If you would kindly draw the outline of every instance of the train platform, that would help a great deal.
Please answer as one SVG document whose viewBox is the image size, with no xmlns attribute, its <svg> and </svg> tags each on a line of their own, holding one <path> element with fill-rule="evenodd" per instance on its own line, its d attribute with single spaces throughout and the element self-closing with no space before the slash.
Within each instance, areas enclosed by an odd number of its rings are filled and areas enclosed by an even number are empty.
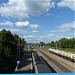
<svg viewBox="0 0 75 75">
<path fill-rule="evenodd" d="M 14 73 L 32 73 L 32 61 L 31 52 L 30 52 L 26 54 L 25 53 L 21 60 L 20 64 L 18 68 Z"/>
</svg>

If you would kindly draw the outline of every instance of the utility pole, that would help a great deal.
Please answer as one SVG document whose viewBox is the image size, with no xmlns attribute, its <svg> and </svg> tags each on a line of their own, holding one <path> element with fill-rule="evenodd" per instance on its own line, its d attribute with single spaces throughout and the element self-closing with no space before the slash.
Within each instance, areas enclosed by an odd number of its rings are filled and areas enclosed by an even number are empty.
<svg viewBox="0 0 75 75">
<path fill-rule="evenodd" d="M 67 44 L 66 46 L 66 52 L 67 50 Z"/>
<path fill-rule="evenodd" d="M 18 59 L 18 37 L 17 39 L 17 61 Z"/>
<path fill-rule="evenodd" d="M 19 39 L 19 61 L 20 59 L 20 37 Z"/>
<path fill-rule="evenodd" d="M 41 42 L 40 44 L 40 51 L 41 49 Z"/>
<path fill-rule="evenodd" d="M 61 49 L 61 42 L 59 42 L 60 46 L 60 51 Z"/>
<path fill-rule="evenodd" d="M 56 50 L 57 48 L 57 42 L 56 44 Z"/>
<path fill-rule="evenodd" d="M 17 70 L 20 63 L 20 38 L 18 36 L 17 41 Z"/>
<path fill-rule="evenodd" d="M 20 38 L 18 36 L 17 41 L 17 60 L 20 60 Z"/>
<path fill-rule="evenodd" d="M 0 45 L 1 47 L 0 48 L 2 52 L 2 46 L 3 48 L 2 42 L 0 42 Z M 3 40 L 1 36 L 0 39 L 1 37 L 1 41 Z"/>
<path fill-rule="evenodd" d="M 20 34 L 17 35 L 19 35 L 18 40 L 18 52 L 19 62 L 20 60 L 20 51 L 21 47 L 20 49 L 21 43 L 21 36 L 24 36 Z"/>
</svg>

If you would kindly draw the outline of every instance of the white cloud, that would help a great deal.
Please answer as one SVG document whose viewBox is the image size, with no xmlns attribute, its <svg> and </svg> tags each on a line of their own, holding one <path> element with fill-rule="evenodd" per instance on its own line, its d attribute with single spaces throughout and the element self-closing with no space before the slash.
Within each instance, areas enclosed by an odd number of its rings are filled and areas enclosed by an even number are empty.
<svg viewBox="0 0 75 75">
<path fill-rule="evenodd" d="M 57 30 L 53 30 L 50 32 L 66 32 L 71 31 L 75 31 L 75 21 L 71 21 L 73 22 L 63 24 L 59 26 Z"/>
<path fill-rule="evenodd" d="M 75 0 L 62 0 L 60 3 L 59 1 L 57 5 L 59 6 L 57 7 L 69 7 L 70 9 L 75 11 L 75 5 L 74 7 L 75 3 Z"/>
<path fill-rule="evenodd" d="M 75 28 L 75 21 L 71 21 L 73 22 L 63 24 L 59 26 L 60 30 L 66 30 L 64 31 L 74 30 Z"/>
<path fill-rule="evenodd" d="M 37 24 L 32 24 L 31 23 L 30 28 L 32 28 L 32 30 L 38 30 L 40 26 Z"/>
<path fill-rule="evenodd" d="M 34 33 L 38 33 L 40 31 L 36 30 L 31 31 Z"/>
<path fill-rule="evenodd" d="M 55 35 L 53 34 L 48 34 L 48 37 L 53 37 Z"/>
<path fill-rule="evenodd" d="M 45 35 L 40 36 L 32 35 L 25 36 L 23 37 L 27 40 L 26 41 L 30 42 L 28 41 L 33 42 L 35 41 L 36 42 L 44 41 L 42 42 L 48 42 L 49 39 L 50 40 L 49 38 L 55 36 L 52 34 L 47 34 Z M 47 41 L 46 41 L 46 40 L 47 40 Z"/>
<path fill-rule="evenodd" d="M 53 14 L 47 13 L 46 16 L 51 16 Z"/>
<path fill-rule="evenodd" d="M 21 34 L 27 33 L 28 32 L 20 29 L 13 28 L 15 29 L 11 28 L 6 28 L 4 29 L 12 31 L 11 32 L 11 33 L 20 35 Z M 0 31 L 3 29 L 5 28 L 2 28 L 1 27 Z"/>
<path fill-rule="evenodd" d="M 55 15 L 50 13 L 46 13 L 48 14 L 45 14 L 45 16 L 50 16 L 58 18 L 56 17 L 59 17 Z"/>
<path fill-rule="evenodd" d="M 43 39 L 48 38 L 46 39 L 53 37 L 55 35 L 53 34 L 48 34 L 46 35 L 38 37 L 41 39 Z"/>
<path fill-rule="evenodd" d="M 42 39 L 47 38 L 47 36 L 41 36 L 38 38 Z"/>
<path fill-rule="evenodd" d="M 27 22 L 20 22 L 14 23 L 17 25 L 15 26 L 21 27 L 25 27 L 25 28 L 29 27 L 29 21 L 25 21 Z"/>
<path fill-rule="evenodd" d="M 71 37 L 64 37 L 68 39 L 73 38 Z"/>
<path fill-rule="evenodd" d="M 39 28 L 41 27 L 37 24 L 32 24 L 28 21 L 24 21 L 26 22 L 17 22 L 14 24 L 18 27 L 29 28 L 31 28 L 33 33 L 37 33 Z"/>
<path fill-rule="evenodd" d="M 25 40 L 27 40 L 27 41 L 35 39 L 35 36 L 31 35 L 27 36 L 24 36 Z"/>
<path fill-rule="evenodd" d="M 18 34 L 18 35 L 27 33 L 28 32 L 20 29 L 6 29 L 9 30 L 14 34 Z"/>
<path fill-rule="evenodd" d="M 64 35 L 56 35 L 55 37 L 55 41 L 60 39 L 63 38 L 67 38 L 68 39 L 73 38 L 73 35 L 71 34 L 67 34 L 69 35 L 65 34 L 67 35 L 62 34 Z"/>
<path fill-rule="evenodd" d="M 39 42 L 43 41 L 42 42 L 48 43 L 49 42 L 55 37 L 54 34 L 48 34 L 46 35 L 45 35 L 37 37 L 37 41 Z"/>
<path fill-rule="evenodd" d="M 51 8 L 55 6 L 55 4 L 56 3 L 52 2 L 52 0 L 8 0 L 8 2 L 6 4 L 4 3 L 0 5 L 0 14 L 3 16 L 9 17 L 9 16 L 18 18 L 22 19 L 30 17 L 28 16 L 30 15 L 35 16 L 40 15 L 46 12 Z"/>
<path fill-rule="evenodd" d="M 13 23 L 9 21 L 3 21 L 5 22 L 0 22 L 0 25 L 9 26 L 13 26 Z"/>
<path fill-rule="evenodd" d="M 35 38 L 35 36 L 31 35 L 27 36 L 23 36 L 26 38 Z"/>
</svg>

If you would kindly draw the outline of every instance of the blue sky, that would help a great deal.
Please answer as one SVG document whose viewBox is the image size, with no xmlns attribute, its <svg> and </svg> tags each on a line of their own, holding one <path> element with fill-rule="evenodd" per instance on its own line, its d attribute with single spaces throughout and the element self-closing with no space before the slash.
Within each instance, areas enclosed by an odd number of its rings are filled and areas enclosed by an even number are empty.
<svg viewBox="0 0 75 75">
<path fill-rule="evenodd" d="M 62 38 L 73 38 L 75 36 L 74 31 L 75 33 L 75 27 L 74 23 L 75 23 L 74 19 L 75 15 L 74 16 L 75 11 L 74 4 L 74 0 L 0 0 L 0 30 L 4 29 L 9 30 L 14 34 L 17 34 L 26 39 L 27 42 L 38 42 L 42 41 L 48 43 L 46 42 L 54 41 L 58 40 Z"/>
</svg>

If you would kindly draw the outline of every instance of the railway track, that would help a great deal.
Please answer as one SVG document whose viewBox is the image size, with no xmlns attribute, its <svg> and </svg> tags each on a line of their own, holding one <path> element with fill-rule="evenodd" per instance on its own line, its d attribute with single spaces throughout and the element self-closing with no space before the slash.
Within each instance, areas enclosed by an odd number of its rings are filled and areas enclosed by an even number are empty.
<svg viewBox="0 0 75 75">
<path fill-rule="evenodd" d="M 72 72 L 66 68 L 56 61 L 47 55 L 40 51 L 42 54 L 55 64 L 64 71 L 67 72 Z"/>
<path fill-rule="evenodd" d="M 49 67 L 45 62 L 42 57 L 37 54 L 38 53 L 34 51 L 33 54 L 34 54 L 33 59 L 34 57 L 33 64 L 35 73 L 57 73 L 50 67 L 49 69 Z"/>
<path fill-rule="evenodd" d="M 62 72 L 71 72 L 73 71 L 68 69 L 70 68 L 67 68 L 58 62 L 48 55 L 43 52 L 39 50 L 48 60 L 48 62 L 53 62 L 58 68 L 62 70 Z M 65 63 L 65 65 L 66 65 L 66 64 Z"/>
</svg>

